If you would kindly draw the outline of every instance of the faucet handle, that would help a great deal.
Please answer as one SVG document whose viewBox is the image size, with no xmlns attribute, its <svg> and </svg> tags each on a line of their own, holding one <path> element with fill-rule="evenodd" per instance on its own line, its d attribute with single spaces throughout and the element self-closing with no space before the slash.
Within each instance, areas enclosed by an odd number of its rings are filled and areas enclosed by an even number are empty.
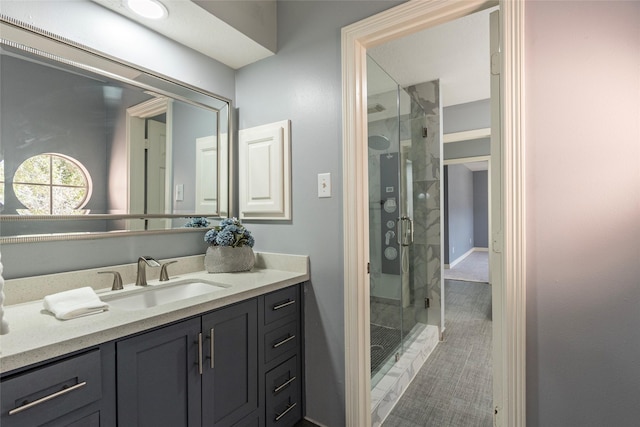
<svg viewBox="0 0 640 427">
<path fill-rule="evenodd" d="M 168 281 L 169 279 L 168 271 L 167 270 L 167 266 L 169 265 L 177 262 L 177 260 L 173 260 L 175 261 L 171 261 L 161 264 L 161 269 L 159 281 Z"/>
<path fill-rule="evenodd" d="M 98 274 L 110 273 L 114 275 L 114 278 L 112 286 L 112 291 L 115 290 L 120 290 L 124 289 L 122 280 L 121 275 L 119 272 L 115 271 L 99 271 Z"/>
</svg>

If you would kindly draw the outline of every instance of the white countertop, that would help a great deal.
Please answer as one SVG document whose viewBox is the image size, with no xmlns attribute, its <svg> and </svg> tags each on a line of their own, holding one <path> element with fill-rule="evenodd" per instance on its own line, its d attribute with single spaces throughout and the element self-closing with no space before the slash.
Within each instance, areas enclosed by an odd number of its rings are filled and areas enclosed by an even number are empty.
<svg viewBox="0 0 640 427">
<path fill-rule="evenodd" d="M 5 306 L 5 317 L 10 325 L 10 334 L 0 336 L 0 372 L 4 373 L 55 357 L 103 343 L 202 313 L 305 281 L 309 279 L 308 256 L 258 253 L 256 257 L 256 266 L 249 272 L 208 274 L 205 270 L 172 276 L 170 282 L 160 282 L 156 279 L 148 281 L 150 286 L 188 279 L 197 279 L 216 282 L 229 287 L 214 292 L 136 311 L 126 311 L 112 307 L 106 312 L 64 321 L 59 320 L 43 308 L 42 299 Z M 123 291 L 97 290 L 99 296 L 124 293 L 141 288 L 128 283 Z"/>
</svg>

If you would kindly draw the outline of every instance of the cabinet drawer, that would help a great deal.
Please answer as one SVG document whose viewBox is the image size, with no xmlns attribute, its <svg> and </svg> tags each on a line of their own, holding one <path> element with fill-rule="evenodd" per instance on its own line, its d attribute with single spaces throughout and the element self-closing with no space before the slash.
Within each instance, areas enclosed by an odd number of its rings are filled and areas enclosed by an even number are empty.
<svg viewBox="0 0 640 427">
<path fill-rule="evenodd" d="M 96 350 L 42 367 L 9 379 L 1 383 L 1 405 L 2 409 L 1 418 L 3 427 L 39 425 L 59 417 L 100 399 L 102 395 L 101 372 L 101 357 L 100 350 Z"/>
<path fill-rule="evenodd" d="M 291 287 L 276 291 L 266 295 L 264 299 L 264 324 L 267 325 L 278 320 L 289 316 L 293 316 L 298 313 L 300 301 L 299 302 L 298 286 L 293 286 Z"/>
<path fill-rule="evenodd" d="M 270 371 L 266 374 L 265 387 L 266 403 L 267 407 L 272 407 L 279 399 L 281 395 L 300 396 L 300 379 L 298 369 L 297 356 L 294 356 L 285 362 Z"/>
<path fill-rule="evenodd" d="M 298 321 L 293 321 L 265 334 L 264 346 L 265 364 L 284 354 L 297 349 L 299 344 L 298 329 Z"/>
<path fill-rule="evenodd" d="M 299 376 L 297 370 L 297 357 L 293 357 L 267 373 L 265 384 L 267 388 L 265 401 L 266 411 L 266 426 L 292 426 L 301 419 L 302 415 L 301 394 L 300 389 L 301 389 Z"/>
</svg>

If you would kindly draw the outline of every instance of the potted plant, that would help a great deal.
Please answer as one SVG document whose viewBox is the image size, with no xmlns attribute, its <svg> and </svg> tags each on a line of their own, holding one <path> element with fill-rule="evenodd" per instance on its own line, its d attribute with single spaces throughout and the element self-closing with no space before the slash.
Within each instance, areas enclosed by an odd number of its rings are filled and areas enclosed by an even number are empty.
<svg viewBox="0 0 640 427">
<path fill-rule="evenodd" d="M 209 273 L 215 273 L 248 271 L 254 266 L 255 260 L 254 252 L 252 248 L 255 241 L 250 231 L 245 228 L 237 218 L 228 218 L 223 220 L 205 233 L 204 239 L 209 245 L 205 254 L 204 262 L 205 268 Z"/>
</svg>

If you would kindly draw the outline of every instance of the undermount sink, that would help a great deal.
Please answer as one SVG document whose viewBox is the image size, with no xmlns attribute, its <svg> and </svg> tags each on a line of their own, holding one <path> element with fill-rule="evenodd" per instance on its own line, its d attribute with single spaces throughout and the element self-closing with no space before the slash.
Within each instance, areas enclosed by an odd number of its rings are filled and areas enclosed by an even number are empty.
<svg viewBox="0 0 640 427">
<path fill-rule="evenodd" d="M 154 285 L 132 291 L 122 295 L 111 295 L 101 298 L 111 306 L 124 310 L 133 311 L 157 306 L 177 301 L 226 289 L 226 286 L 210 282 L 198 280 L 186 280 L 162 285 Z"/>
</svg>

